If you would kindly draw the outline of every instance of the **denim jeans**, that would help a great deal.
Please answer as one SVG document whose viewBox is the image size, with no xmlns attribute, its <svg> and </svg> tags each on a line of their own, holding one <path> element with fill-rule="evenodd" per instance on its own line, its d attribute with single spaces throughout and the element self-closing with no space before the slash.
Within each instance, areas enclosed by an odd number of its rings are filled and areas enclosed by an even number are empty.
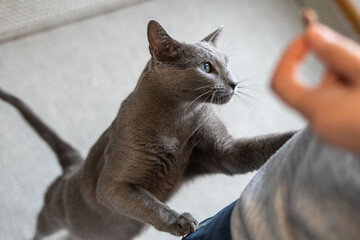
<svg viewBox="0 0 360 240">
<path fill-rule="evenodd" d="M 236 201 L 223 209 L 214 216 L 207 219 L 203 221 L 199 224 L 199 228 L 196 232 L 189 235 L 182 239 L 187 240 L 231 240 L 230 221 L 232 211 L 236 202 Z"/>
</svg>

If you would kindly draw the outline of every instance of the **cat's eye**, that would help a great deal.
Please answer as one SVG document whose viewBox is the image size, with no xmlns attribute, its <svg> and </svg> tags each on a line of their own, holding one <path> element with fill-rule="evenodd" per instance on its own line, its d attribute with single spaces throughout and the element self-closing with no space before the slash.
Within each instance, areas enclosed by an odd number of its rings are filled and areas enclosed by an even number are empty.
<svg viewBox="0 0 360 240">
<path fill-rule="evenodd" d="M 211 64 L 209 62 L 205 62 L 200 64 L 200 68 L 203 72 L 210 73 L 212 70 Z"/>
</svg>

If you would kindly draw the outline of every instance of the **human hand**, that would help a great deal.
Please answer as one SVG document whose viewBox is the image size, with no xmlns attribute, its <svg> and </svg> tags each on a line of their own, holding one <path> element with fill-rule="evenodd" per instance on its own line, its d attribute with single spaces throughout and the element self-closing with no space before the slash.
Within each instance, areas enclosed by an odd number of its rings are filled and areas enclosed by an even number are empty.
<svg viewBox="0 0 360 240">
<path fill-rule="evenodd" d="M 279 63 L 272 79 L 272 88 L 285 102 L 298 111 L 309 121 L 309 125 L 318 136 L 325 141 L 331 144 L 356 151 L 360 151 L 360 46 L 351 40 L 335 32 L 329 28 L 319 23 L 311 23 L 303 34 L 299 35 L 290 45 L 286 50 Z M 326 70 L 321 82 L 316 88 L 309 88 L 301 84 L 301 76 L 298 75 L 299 69 L 308 51 L 313 51 L 324 65 Z"/>
</svg>

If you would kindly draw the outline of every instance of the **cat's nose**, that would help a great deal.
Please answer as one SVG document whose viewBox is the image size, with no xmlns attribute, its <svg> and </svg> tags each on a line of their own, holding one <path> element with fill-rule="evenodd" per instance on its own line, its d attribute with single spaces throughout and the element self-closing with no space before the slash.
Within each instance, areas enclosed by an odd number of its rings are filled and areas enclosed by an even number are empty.
<svg viewBox="0 0 360 240">
<path fill-rule="evenodd" d="M 230 82 L 229 84 L 232 89 L 235 90 L 236 86 L 237 86 L 238 82 Z"/>
</svg>

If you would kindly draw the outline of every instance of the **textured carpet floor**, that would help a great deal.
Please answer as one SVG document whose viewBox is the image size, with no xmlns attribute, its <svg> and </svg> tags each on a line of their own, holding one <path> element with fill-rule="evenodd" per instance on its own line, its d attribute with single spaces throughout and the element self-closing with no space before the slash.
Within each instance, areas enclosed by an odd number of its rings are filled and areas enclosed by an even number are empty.
<svg viewBox="0 0 360 240">
<path fill-rule="evenodd" d="M 198 41 L 221 25 L 225 25 L 223 37 L 218 46 L 230 56 L 229 68 L 242 84 L 250 88 L 243 91 L 253 97 L 241 96 L 225 106 L 215 108 L 234 136 L 249 136 L 301 128 L 305 124 L 297 115 L 282 104 L 268 90 L 269 78 L 277 60 L 286 43 L 300 31 L 302 26 L 297 7 L 291 1 L 283 0 L 224 1 L 209 0 L 153 1 L 68 25 L 0 45 L 0 86 L 23 99 L 50 125 L 62 136 L 80 149 L 84 155 L 102 132 L 112 121 L 121 102 L 135 86 L 137 79 L 149 58 L 146 34 L 146 26 L 149 19 L 157 19 L 175 39 L 182 41 Z M 0 101 L 0 240 L 19 240 L 30 239 L 34 231 L 35 219 L 43 200 L 43 195 L 48 185 L 60 172 L 55 156 L 22 119 L 12 107 Z M 179 212 L 188 211 L 200 221 L 214 214 L 224 206 L 237 198 L 253 174 L 248 174 L 243 176 L 229 177 L 218 175 L 197 179 L 183 187 L 169 203 L 171 207 Z M 150 227 L 136 239 L 143 240 L 162 239 L 179 239 Z M 318 74 L 319 69 L 316 64 L 309 64 L 308 74 Z"/>
</svg>

